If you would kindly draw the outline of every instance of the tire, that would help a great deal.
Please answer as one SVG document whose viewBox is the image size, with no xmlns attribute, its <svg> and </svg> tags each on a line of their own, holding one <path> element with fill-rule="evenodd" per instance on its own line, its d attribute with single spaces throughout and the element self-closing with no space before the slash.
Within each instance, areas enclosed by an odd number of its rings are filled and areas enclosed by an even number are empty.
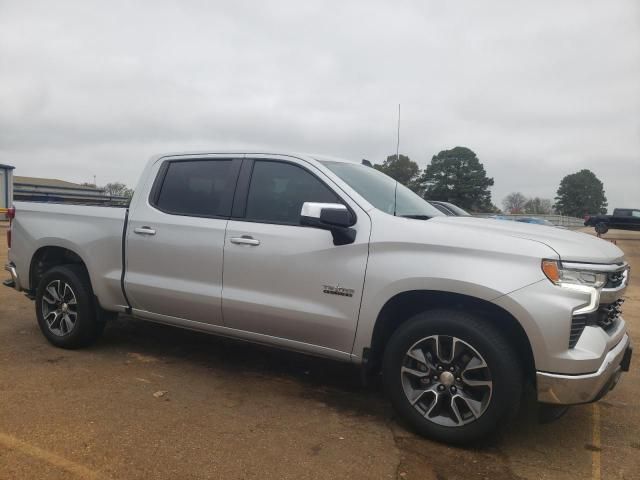
<svg viewBox="0 0 640 480">
<path fill-rule="evenodd" d="M 387 394 L 399 415 L 419 434 L 440 441 L 453 444 L 468 444 L 494 434 L 508 424 L 518 412 L 524 381 L 519 358 L 505 337 L 492 325 L 475 315 L 451 309 L 434 309 L 418 314 L 403 324 L 394 332 L 385 350 L 383 361 L 383 380 Z M 437 357 L 436 343 L 441 356 Z"/>
<path fill-rule="evenodd" d="M 608 232 L 609 228 L 607 224 L 603 222 L 600 222 L 595 225 L 595 229 L 596 233 L 600 234 L 600 235 L 604 234 Z"/>
<path fill-rule="evenodd" d="M 50 343 L 58 347 L 68 349 L 76 349 L 90 345 L 100 337 L 105 327 L 105 322 L 96 305 L 89 278 L 84 268 L 76 265 L 66 265 L 53 268 L 44 274 L 40 281 L 36 290 L 35 306 L 38 323 L 43 334 Z"/>
</svg>

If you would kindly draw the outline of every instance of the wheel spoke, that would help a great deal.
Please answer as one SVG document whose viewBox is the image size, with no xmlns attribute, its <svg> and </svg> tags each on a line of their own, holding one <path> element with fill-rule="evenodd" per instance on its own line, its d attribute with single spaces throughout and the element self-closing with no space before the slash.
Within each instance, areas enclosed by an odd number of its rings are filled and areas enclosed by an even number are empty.
<svg viewBox="0 0 640 480">
<path fill-rule="evenodd" d="M 429 363 L 426 358 L 423 351 L 419 348 L 414 348 L 416 349 L 410 350 L 407 354 L 408 356 L 423 364 L 428 365 Z"/>
<path fill-rule="evenodd" d="M 440 396 L 439 392 L 436 391 L 438 390 L 433 390 L 434 396 L 434 398 L 432 402 L 424 414 L 424 417 L 429 418 L 429 417 L 435 408 L 438 403 Z"/>
<path fill-rule="evenodd" d="M 463 382 L 464 383 L 469 386 L 474 387 L 487 387 L 491 388 L 492 386 L 492 382 L 487 380 L 473 380 L 465 378 L 464 375 L 461 378 Z"/>
<path fill-rule="evenodd" d="M 60 313 L 58 310 L 51 310 L 44 318 L 45 320 L 49 326 L 51 328 L 58 318 Z"/>
<path fill-rule="evenodd" d="M 66 314 L 63 316 L 64 324 L 66 328 L 65 334 L 70 332 L 73 328 L 74 324 L 71 320 L 68 314 Z M 62 326 L 62 321 L 61 324 Z"/>
<path fill-rule="evenodd" d="M 478 356 L 474 356 L 467 364 L 464 368 L 463 372 L 466 372 L 470 370 L 476 370 L 484 368 L 488 368 L 486 362 L 481 358 L 476 357 Z"/>
<path fill-rule="evenodd" d="M 468 349 L 464 346 L 467 345 L 462 341 L 456 337 L 453 337 L 453 340 L 451 357 L 450 361 L 453 362 L 461 356 L 463 352 Z"/>
<path fill-rule="evenodd" d="M 438 393 L 434 388 L 433 386 L 422 390 L 416 391 L 417 393 L 414 399 L 409 399 L 411 404 L 414 405 L 423 398 L 423 396 L 427 393 L 432 393 L 437 397 Z"/>
<path fill-rule="evenodd" d="M 59 281 L 54 281 L 56 282 L 53 282 L 47 286 L 46 290 L 51 296 L 55 302 L 60 302 L 61 300 L 60 295 L 59 297 L 58 291 L 55 285 L 55 283 L 59 283 Z"/>
<path fill-rule="evenodd" d="M 42 299 L 46 302 L 51 305 L 54 305 L 56 302 L 56 300 L 50 296 L 47 296 L 48 291 L 44 291 L 46 292 L 43 292 L 43 296 Z"/>
<path fill-rule="evenodd" d="M 450 408 L 454 416 L 453 420 L 457 424 L 455 425 L 460 425 L 464 423 L 464 421 L 460 412 L 457 403 L 456 405 L 456 400 L 457 396 L 452 396 L 450 402 Z"/>
<path fill-rule="evenodd" d="M 463 401 L 466 405 L 469 410 L 474 417 L 474 418 L 478 418 L 479 415 L 482 410 L 482 403 L 467 396 L 468 395 L 459 394 L 454 397 L 454 399 L 459 399 Z"/>
<path fill-rule="evenodd" d="M 73 291 L 69 285 L 65 283 L 64 288 L 63 301 L 69 305 L 74 305 L 77 303 L 76 300 L 75 295 Z"/>
<path fill-rule="evenodd" d="M 428 376 L 429 376 L 429 372 L 424 372 L 407 367 L 403 366 L 401 370 L 402 372 L 403 373 L 415 376 L 415 377 L 422 378 Z"/>
</svg>

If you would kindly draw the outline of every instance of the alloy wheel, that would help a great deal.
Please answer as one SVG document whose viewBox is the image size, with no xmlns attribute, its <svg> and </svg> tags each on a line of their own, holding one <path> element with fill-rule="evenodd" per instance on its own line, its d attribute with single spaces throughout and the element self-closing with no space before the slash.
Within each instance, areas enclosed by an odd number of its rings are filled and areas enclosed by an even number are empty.
<svg viewBox="0 0 640 480">
<path fill-rule="evenodd" d="M 41 302 L 42 314 L 45 321 L 50 332 L 57 336 L 65 336 L 71 333 L 75 327 L 78 316 L 77 306 L 78 307 L 76 296 L 71 286 L 67 283 L 61 280 L 53 280 L 45 287 Z"/>
<path fill-rule="evenodd" d="M 470 344 L 454 336 L 434 335 L 422 339 L 411 346 L 405 355 L 401 369 L 401 379 L 404 392 L 411 405 L 428 420 L 438 425 L 450 427 L 459 427 L 475 421 L 483 415 L 490 403 L 493 387 L 490 370 L 482 355 Z"/>
</svg>

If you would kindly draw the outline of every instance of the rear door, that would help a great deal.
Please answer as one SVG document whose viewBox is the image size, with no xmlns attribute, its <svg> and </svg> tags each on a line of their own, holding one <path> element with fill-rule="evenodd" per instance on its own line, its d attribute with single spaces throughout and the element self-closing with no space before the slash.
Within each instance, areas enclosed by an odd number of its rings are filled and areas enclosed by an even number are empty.
<svg viewBox="0 0 640 480">
<path fill-rule="evenodd" d="M 155 179 L 147 194 L 132 206 L 127 232 L 125 289 L 131 306 L 141 316 L 176 318 L 219 325 L 223 325 L 221 307 L 223 252 L 225 231 L 230 214 L 236 180 L 242 160 L 225 156 L 208 156 L 204 158 L 172 158 L 159 162 L 151 172 Z"/>
<path fill-rule="evenodd" d="M 262 156 L 246 159 L 239 180 L 232 218 L 229 222 L 225 244 L 223 310 L 226 326 L 271 337 L 270 343 L 279 343 L 274 338 L 297 342 L 296 348 L 312 350 L 322 347 L 341 352 L 351 352 L 356 328 L 368 255 L 370 220 L 367 214 L 314 166 L 298 159 Z M 303 202 L 340 203 L 347 205 L 357 217 L 355 243 L 336 246 L 329 231 L 300 225 L 300 213 Z"/>
</svg>

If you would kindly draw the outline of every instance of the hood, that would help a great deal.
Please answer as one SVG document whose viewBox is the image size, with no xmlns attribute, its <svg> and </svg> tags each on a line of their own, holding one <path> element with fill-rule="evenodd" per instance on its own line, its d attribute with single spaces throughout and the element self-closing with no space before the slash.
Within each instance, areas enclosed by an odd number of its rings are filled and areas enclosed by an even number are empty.
<svg viewBox="0 0 640 480">
<path fill-rule="evenodd" d="M 434 217 L 428 221 L 460 227 L 475 231 L 492 232 L 499 235 L 525 239 L 543 243 L 555 251 L 559 256 L 561 260 L 578 262 L 610 264 L 622 262 L 624 254 L 617 246 L 610 242 L 585 233 L 541 225 L 504 220 L 479 218 L 475 217 Z"/>
</svg>

